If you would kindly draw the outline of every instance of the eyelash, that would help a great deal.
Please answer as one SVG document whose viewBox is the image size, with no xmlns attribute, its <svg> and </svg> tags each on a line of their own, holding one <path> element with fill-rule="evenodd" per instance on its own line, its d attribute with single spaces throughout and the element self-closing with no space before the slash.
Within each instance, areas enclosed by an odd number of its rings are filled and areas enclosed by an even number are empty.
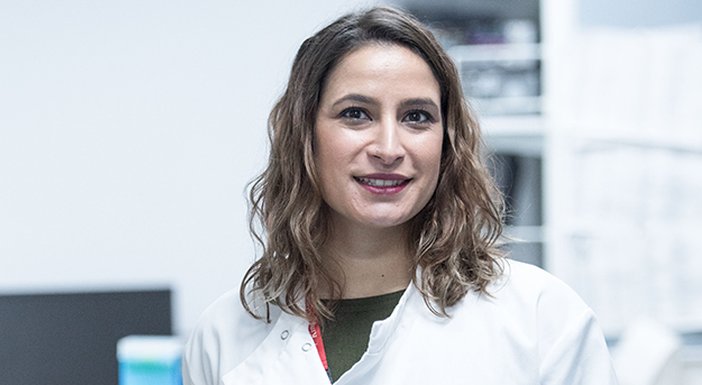
<svg viewBox="0 0 702 385">
<path fill-rule="evenodd" d="M 358 120 L 365 119 L 372 120 L 369 113 L 362 108 L 358 107 L 350 107 L 343 110 L 339 115 L 340 118 L 356 121 Z M 424 124 L 435 123 L 434 117 L 428 112 L 424 110 L 418 109 L 407 111 L 403 117 L 403 121 L 413 114 L 418 114 L 422 116 L 419 121 L 408 121 L 409 123 L 414 124 L 420 125 Z M 352 113 L 359 113 L 363 116 L 359 117 L 351 117 L 350 114 Z"/>
<path fill-rule="evenodd" d="M 435 121 L 434 117 L 431 114 L 424 110 L 410 110 L 405 114 L 404 118 L 406 118 L 413 114 L 418 114 L 423 115 L 423 119 L 419 121 L 410 121 L 410 123 L 415 124 L 425 124 L 434 123 Z"/>
<path fill-rule="evenodd" d="M 370 117 L 368 113 L 363 109 L 359 107 L 351 107 L 344 109 L 339 115 L 340 118 L 352 120 L 359 120 L 364 118 L 364 117 L 370 120 Z M 353 112 L 357 112 L 363 115 L 365 116 L 360 118 L 358 117 L 352 117 L 348 115 Z"/>
</svg>

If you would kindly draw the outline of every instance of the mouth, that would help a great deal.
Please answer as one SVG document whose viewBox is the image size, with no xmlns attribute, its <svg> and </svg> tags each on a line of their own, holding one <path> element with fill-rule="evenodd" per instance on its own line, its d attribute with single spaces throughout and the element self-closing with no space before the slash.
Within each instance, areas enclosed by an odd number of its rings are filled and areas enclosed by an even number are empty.
<svg viewBox="0 0 702 385">
<path fill-rule="evenodd" d="M 358 177 L 354 177 L 355 180 L 361 184 L 368 186 L 382 188 L 396 187 L 400 186 L 405 185 L 410 182 L 411 179 L 390 179 L 380 178 Z"/>
</svg>

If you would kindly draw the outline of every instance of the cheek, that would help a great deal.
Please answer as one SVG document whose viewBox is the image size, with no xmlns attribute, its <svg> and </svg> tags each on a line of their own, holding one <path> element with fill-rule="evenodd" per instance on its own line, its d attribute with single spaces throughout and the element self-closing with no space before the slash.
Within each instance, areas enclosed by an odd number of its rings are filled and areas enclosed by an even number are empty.
<svg viewBox="0 0 702 385">
<path fill-rule="evenodd" d="M 333 154 L 333 150 L 331 150 L 332 144 L 330 140 L 331 138 L 326 134 L 326 130 L 323 128 L 317 128 L 315 131 L 314 143 L 315 151 L 315 158 L 317 165 L 318 169 L 325 169 L 327 168 L 326 164 L 328 163 L 330 158 L 330 154 Z"/>
<path fill-rule="evenodd" d="M 322 189 L 328 192 L 338 187 L 340 183 L 346 174 L 345 170 L 349 162 L 343 143 L 338 138 L 334 138 L 324 135 L 320 136 L 317 148 L 316 159 L 317 168 L 320 179 Z"/>
<path fill-rule="evenodd" d="M 324 162 L 326 168 L 336 168 L 340 169 L 344 168 L 355 161 L 357 157 L 362 150 L 363 146 L 363 137 L 350 131 L 338 130 L 324 130 L 319 133 L 317 142 L 318 156 L 318 160 Z"/>
<path fill-rule="evenodd" d="M 422 151 L 420 156 L 423 161 L 425 166 L 427 170 L 435 174 L 437 177 L 440 170 L 442 152 L 442 142 L 435 137 L 431 142 L 427 143 L 423 143 L 423 145 L 419 147 Z"/>
<path fill-rule="evenodd" d="M 428 174 L 430 174 L 431 184 L 431 193 L 428 195 L 433 195 L 433 194 L 438 186 L 438 182 L 441 171 L 442 155 L 442 146 L 427 146 L 428 151 L 427 151 L 425 159 L 425 166 Z"/>
<path fill-rule="evenodd" d="M 343 160 L 343 155 L 338 147 L 332 141 L 326 140 L 323 145 L 318 147 L 318 151 L 317 162 L 320 168 L 323 173 L 333 173 L 333 170 L 337 168 L 342 164 Z"/>
</svg>

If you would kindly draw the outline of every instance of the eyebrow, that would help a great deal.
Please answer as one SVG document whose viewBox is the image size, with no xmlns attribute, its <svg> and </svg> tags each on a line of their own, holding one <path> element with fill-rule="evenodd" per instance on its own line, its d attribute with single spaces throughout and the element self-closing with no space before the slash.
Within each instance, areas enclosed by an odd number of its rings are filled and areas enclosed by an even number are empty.
<svg viewBox="0 0 702 385">
<path fill-rule="evenodd" d="M 417 107 L 432 107 L 439 111 L 439 108 L 433 100 L 429 98 L 412 98 L 404 100 L 400 103 L 400 108 Z M 378 101 L 374 98 L 367 96 L 359 94 L 349 94 L 342 97 L 333 103 L 332 108 L 342 103 L 349 101 L 356 102 L 364 104 L 378 104 Z"/>
<path fill-rule="evenodd" d="M 356 102 L 364 104 L 376 104 L 378 103 L 376 99 L 371 97 L 366 96 L 359 94 L 347 94 L 339 99 L 333 103 L 332 108 L 342 103 L 349 101 Z"/>
<path fill-rule="evenodd" d="M 432 107 L 439 111 L 439 108 L 433 100 L 429 98 L 410 98 L 412 99 L 403 100 L 400 105 L 402 108 L 415 107 Z"/>
</svg>

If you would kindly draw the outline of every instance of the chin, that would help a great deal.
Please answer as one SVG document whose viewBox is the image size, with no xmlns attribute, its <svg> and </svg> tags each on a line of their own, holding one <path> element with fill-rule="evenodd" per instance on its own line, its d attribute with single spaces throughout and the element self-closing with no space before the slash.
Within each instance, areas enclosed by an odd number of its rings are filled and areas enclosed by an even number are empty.
<svg viewBox="0 0 702 385">
<path fill-rule="evenodd" d="M 380 229 L 385 229 L 398 228 L 402 227 L 406 225 L 410 222 L 411 217 L 404 217 L 400 218 L 379 218 L 371 219 L 364 222 L 369 228 Z"/>
</svg>

